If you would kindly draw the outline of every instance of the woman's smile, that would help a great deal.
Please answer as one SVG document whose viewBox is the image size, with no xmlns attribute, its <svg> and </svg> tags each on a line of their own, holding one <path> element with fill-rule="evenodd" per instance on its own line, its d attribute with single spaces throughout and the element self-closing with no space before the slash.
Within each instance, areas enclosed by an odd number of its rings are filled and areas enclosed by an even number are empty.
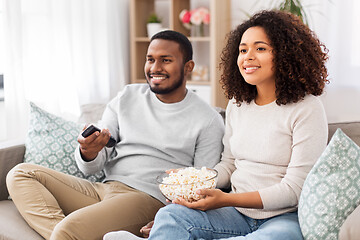
<svg viewBox="0 0 360 240">
<path fill-rule="evenodd" d="M 256 71 L 261 67 L 258 66 L 248 66 L 244 67 L 245 72 L 244 70 L 244 72 L 247 74 L 250 74 L 255 72 Z"/>
</svg>

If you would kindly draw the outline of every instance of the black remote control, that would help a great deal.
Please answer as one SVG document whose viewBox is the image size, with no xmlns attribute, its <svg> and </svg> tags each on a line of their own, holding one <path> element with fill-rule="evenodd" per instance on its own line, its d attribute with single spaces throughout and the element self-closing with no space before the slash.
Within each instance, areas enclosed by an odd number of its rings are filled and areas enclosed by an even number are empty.
<svg viewBox="0 0 360 240">
<path fill-rule="evenodd" d="M 87 137 L 91 135 L 92 134 L 97 131 L 100 132 L 101 130 L 95 126 L 93 125 L 91 125 L 85 129 L 82 133 L 82 136 L 86 138 Z M 114 147 L 116 143 L 116 141 L 111 135 L 110 138 L 107 144 L 106 143 L 106 147 Z"/>
</svg>

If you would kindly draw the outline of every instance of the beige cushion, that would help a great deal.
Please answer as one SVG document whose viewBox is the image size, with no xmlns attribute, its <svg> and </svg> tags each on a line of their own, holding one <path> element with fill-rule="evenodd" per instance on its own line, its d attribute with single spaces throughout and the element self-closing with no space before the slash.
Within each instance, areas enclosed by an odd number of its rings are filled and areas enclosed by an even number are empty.
<svg viewBox="0 0 360 240">
<path fill-rule="evenodd" d="M 12 201 L 7 200 L 0 201 L 0 240 L 18 240 L 22 239 L 31 240 L 43 240 L 43 238 L 37 233 L 25 222 L 13 203 Z"/>
<path fill-rule="evenodd" d="M 340 229 L 339 236 L 339 240 L 359 240 L 360 238 L 360 230 L 359 226 L 360 220 L 360 206 L 358 206 L 348 217 L 345 221 Z"/>
<path fill-rule="evenodd" d="M 106 104 L 85 104 L 80 107 L 81 113 L 81 114 L 77 122 L 82 124 L 85 123 L 87 124 L 92 123 L 97 123 L 101 118 L 106 106 Z"/>
</svg>

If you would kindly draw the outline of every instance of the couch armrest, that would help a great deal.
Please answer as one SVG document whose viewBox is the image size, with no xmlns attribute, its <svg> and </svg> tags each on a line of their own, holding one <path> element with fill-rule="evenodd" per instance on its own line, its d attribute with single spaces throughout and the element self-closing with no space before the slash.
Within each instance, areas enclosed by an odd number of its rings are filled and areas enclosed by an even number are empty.
<svg viewBox="0 0 360 240">
<path fill-rule="evenodd" d="M 7 199 L 9 194 L 8 193 L 6 185 L 6 176 L 9 171 L 16 165 L 19 163 L 23 162 L 25 151 L 25 146 L 23 143 L 19 144 L 18 144 L 10 146 L 3 144 L 0 145 L 0 200 L 2 200 Z"/>
</svg>

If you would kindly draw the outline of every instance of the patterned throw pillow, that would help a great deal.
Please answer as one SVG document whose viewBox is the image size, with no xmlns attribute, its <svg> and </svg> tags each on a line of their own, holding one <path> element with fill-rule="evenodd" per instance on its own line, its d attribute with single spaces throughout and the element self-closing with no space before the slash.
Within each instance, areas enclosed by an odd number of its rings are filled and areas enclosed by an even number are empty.
<svg viewBox="0 0 360 240">
<path fill-rule="evenodd" d="M 104 178 L 104 174 L 102 171 L 94 175 L 85 176 L 77 167 L 74 156 L 74 151 L 78 144 L 77 138 L 82 128 L 80 125 L 49 113 L 43 110 L 32 103 L 30 103 L 31 108 L 29 130 L 25 142 L 26 150 L 24 160 L 24 162 L 37 164 L 43 166 L 68 174 L 87 179 L 93 182 L 98 181 L 102 181 Z"/>
<path fill-rule="evenodd" d="M 331 239 L 337 240 L 338 236 L 339 230 L 345 220 L 360 203 L 360 148 L 347 136 L 338 128 L 327 147 L 308 175 L 305 181 L 299 202 L 299 220 L 301 229 L 305 240 L 316 240 L 320 239 L 324 240 Z"/>
</svg>

